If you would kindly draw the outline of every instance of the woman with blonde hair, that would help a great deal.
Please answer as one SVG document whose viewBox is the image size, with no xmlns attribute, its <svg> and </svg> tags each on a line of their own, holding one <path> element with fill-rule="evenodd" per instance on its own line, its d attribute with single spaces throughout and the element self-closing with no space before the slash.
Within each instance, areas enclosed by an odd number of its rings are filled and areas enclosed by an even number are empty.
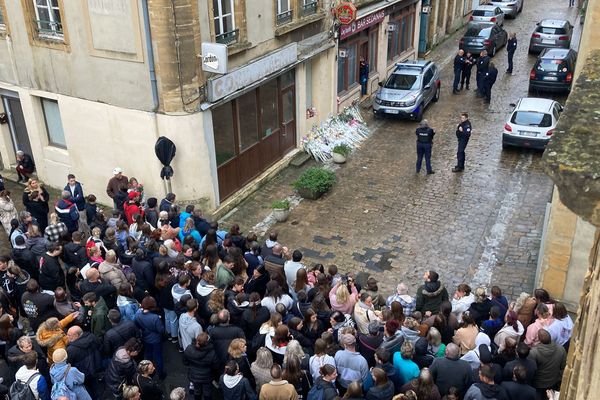
<svg viewBox="0 0 600 400">
<path fill-rule="evenodd" d="M 68 228 L 64 223 L 59 221 L 58 215 L 55 213 L 50 213 L 50 224 L 44 230 L 44 236 L 48 241 L 52 242 L 56 242 L 66 233 L 68 233 Z M 41 232 L 41 225 L 38 226 Z"/>
<path fill-rule="evenodd" d="M 345 314 L 352 314 L 356 303 L 358 300 L 358 292 L 355 286 L 352 278 L 348 278 L 348 284 L 350 285 L 352 292 L 349 291 L 348 288 L 343 279 L 339 280 L 335 286 L 330 290 L 329 295 L 332 310 L 340 311 Z"/>
<path fill-rule="evenodd" d="M 30 178 L 27 183 L 22 198 L 23 204 L 28 212 L 37 220 L 40 231 L 44 231 L 48 225 L 48 216 L 49 208 L 48 203 L 50 196 L 46 189 L 44 188 L 42 183 L 35 178 Z"/>
<path fill-rule="evenodd" d="M 10 196 L 10 191 L 6 190 L 2 190 L 0 193 L 0 222 L 9 236 L 11 231 L 11 226 L 10 224 L 11 220 L 18 218 L 18 214 L 15 206 Z"/>
<path fill-rule="evenodd" d="M 493 305 L 492 301 L 487 297 L 486 289 L 482 287 L 478 287 L 475 291 L 475 302 L 471 304 L 468 310 L 471 314 L 478 326 L 482 325 L 483 321 L 487 320 L 489 317 L 490 310 Z"/>
<path fill-rule="evenodd" d="M 445 357 L 445 350 L 446 346 L 442 342 L 442 337 L 440 332 L 436 327 L 431 327 L 428 332 L 427 336 L 428 346 L 428 353 L 436 357 Z"/>
<path fill-rule="evenodd" d="M 525 292 L 522 292 L 514 303 L 511 304 L 511 306 L 518 315 L 518 319 L 526 330 L 533 320 L 534 312 L 537 305 L 537 300 L 532 296 Z"/>
<path fill-rule="evenodd" d="M 126 400 L 140 400 L 141 396 L 141 394 L 140 389 L 136 386 L 131 385 L 133 386 L 124 385 L 123 388 L 123 399 Z"/>
<path fill-rule="evenodd" d="M 257 392 L 260 392 L 262 386 L 267 383 L 271 381 L 272 378 L 270 373 L 270 369 L 273 364 L 273 358 L 271 352 L 265 347 L 261 347 L 257 350 L 256 359 L 251 365 L 250 368 L 255 381 L 256 385 Z"/>
<path fill-rule="evenodd" d="M 245 339 L 237 338 L 232 340 L 228 348 L 229 359 L 234 361 L 239 365 L 239 369 L 242 374 L 251 384 L 254 388 L 254 377 L 251 370 L 251 366 L 247 356 L 247 343 Z"/>
</svg>

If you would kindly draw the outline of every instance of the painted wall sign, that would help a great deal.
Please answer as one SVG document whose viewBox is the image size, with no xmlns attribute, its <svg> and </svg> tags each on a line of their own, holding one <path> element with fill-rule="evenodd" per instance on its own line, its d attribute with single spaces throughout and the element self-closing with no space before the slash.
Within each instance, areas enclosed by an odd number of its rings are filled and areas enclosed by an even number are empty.
<svg viewBox="0 0 600 400">
<path fill-rule="evenodd" d="M 356 19 L 357 11 L 356 7 L 353 3 L 349 2 L 341 2 L 336 8 L 336 16 L 339 22 L 343 25 L 347 25 L 351 23 Z"/>
<path fill-rule="evenodd" d="M 218 43 L 208 43 L 206 42 L 201 44 L 202 58 L 202 70 L 204 71 L 222 74 L 227 74 L 228 58 L 227 45 Z"/>
<path fill-rule="evenodd" d="M 342 25 L 340 28 L 340 41 L 346 38 L 367 28 L 383 21 L 385 17 L 385 10 L 381 10 L 377 12 L 366 16 L 348 25 Z"/>
<path fill-rule="evenodd" d="M 297 61 L 297 43 L 291 43 L 291 44 L 267 55 L 246 65 L 233 70 L 229 73 L 221 76 L 209 79 L 207 83 L 208 93 L 208 101 L 214 102 L 220 99 L 263 79 L 264 78 L 281 70 L 287 66 Z"/>
</svg>

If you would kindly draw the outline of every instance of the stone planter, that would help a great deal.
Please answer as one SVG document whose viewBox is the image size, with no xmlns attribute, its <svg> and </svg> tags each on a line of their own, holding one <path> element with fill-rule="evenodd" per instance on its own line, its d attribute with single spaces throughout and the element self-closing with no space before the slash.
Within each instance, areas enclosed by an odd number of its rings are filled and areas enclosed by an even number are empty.
<svg viewBox="0 0 600 400">
<path fill-rule="evenodd" d="M 298 189 L 297 189 L 300 196 L 306 199 L 315 200 L 316 200 L 322 196 L 324 192 L 316 192 L 312 190 L 305 188 L 300 188 Z"/>
<path fill-rule="evenodd" d="M 288 219 L 290 211 L 289 208 L 285 209 L 278 209 L 274 208 L 273 211 L 273 215 L 277 222 L 284 222 Z"/>
<path fill-rule="evenodd" d="M 332 156 L 333 162 L 338 164 L 342 164 L 346 162 L 346 158 L 344 155 L 334 152 L 333 151 Z"/>
</svg>

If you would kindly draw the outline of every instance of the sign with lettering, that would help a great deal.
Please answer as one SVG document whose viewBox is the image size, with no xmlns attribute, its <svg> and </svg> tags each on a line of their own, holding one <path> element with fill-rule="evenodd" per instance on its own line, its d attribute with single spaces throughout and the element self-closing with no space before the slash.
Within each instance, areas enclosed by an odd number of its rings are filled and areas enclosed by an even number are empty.
<svg viewBox="0 0 600 400">
<path fill-rule="evenodd" d="M 336 16 L 339 22 L 343 25 L 347 25 L 351 23 L 356 19 L 357 11 L 356 6 L 350 2 L 344 1 L 339 4 L 336 8 Z"/>
<path fill-rule="evenodd" d="M 202 70 L 209 72 L 223 74 L 227 73 L 228 56 L 227 45 L 219 43 L 202 43 L 201 47 L 202 55 L 201 57 L 202 61 Z"/>
<path fill-rule="evenodd" d="M 380 10 L 380 11 L 366 16 L 360 19 L 355 21 L 348 25 L 342 25 L 340 28 L 340 41 L 369 27 L 379 23 L 383 21 L 385 17 L 385 10 Z"/>
<path fill-rule="evenodd" d="M 212 78 L 207 81 L 207 92 L 208 101 L 214 102 L 233 93 L 263 79 L 268 76 L 277 72 L 297 61 L 297 43 L 295 42 L 289 45 L 267 55 L 246 65 L 233 70 L 229 73 L 218 77 Z"/>
</svg>

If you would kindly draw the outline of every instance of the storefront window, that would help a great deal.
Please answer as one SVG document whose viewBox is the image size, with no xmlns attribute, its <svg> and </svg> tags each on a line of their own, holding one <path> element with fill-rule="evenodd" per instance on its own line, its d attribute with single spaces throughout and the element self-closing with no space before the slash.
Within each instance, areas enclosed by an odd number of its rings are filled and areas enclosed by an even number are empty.
<svg viewBox="0 0 600 400">
<path fill-rule="evenodd" d="M 414 34 L 414 20 L 415 12 L 414 7 L 410 7 L 390 16 L 390 22 L 389 24 L 394 26 L 393 30 L 388 32 L 388 40 L 387 59 L 390 63 L 397 57 L 406 51 L 412 49 Z"/>
<path fill-rule="evenodd" d="M 243 151 L 258 142 L 258 125 L 257 114 L 256 91 L 251 91 L 241 96 L 237 101 L 238 107 L 238 128 L 240 140 L 240 151 Z"/>
<path fill-rule="evenodd" d="M 234 124 L 232 105 L 232 101 L 215 108 L 212 112 L 213 128 L 214 135 L 217 166 L 224 164 L 231 159 L 235 157 L 236 153 L 235 149 Z"/>
<path fill-rule="evenodd" d="M 344 91 L 346 87 L 347 89 L 347 84 L 345 72 L 345 67 L 346 61 L 345 63 L 346 58 L 338 57 L 338 93 Z"/>
<path fill-rule="evenodd" d="M 279 123 L 278 97 L 277 80 L 273 79 L 259 88 L 260 104 L 262 123 L 262 136 L 266 137 L 270 135 L 278 129 Z"/>
<path fill-rule="evenodd" d="M 377 28 L 372 28 L 369 32 L 369 54 L 368 58 L 369 68 L 370 73 L 371 73 L 377 70 L 377 65 L 378 43 L 378 32 Z"/>
<path fill-rule="evenodd" d="M 354 41 L 345 44 L 344 47 L 346 51 L 346 58 L 338 57 L 338 92 L 345 91 L 358 82 L 358 76 L 359 70 L 358 66 L 359 62 L 357 52 L 358 42 Z"/>
<path fill-rule="evenodd" d="M 294 90 L 290 90 L 283 93 L 282 96 L 283 118 L 284 123 L 288 122 L 294 119 Z"/>
<path fill-rule="evenodd" d="M 293 69 L 288 71 L 281 76 L 281 85 L 282 89 L 292 85 L 295 84 L 295 69 L 294 71 Z"/>
</svg>

